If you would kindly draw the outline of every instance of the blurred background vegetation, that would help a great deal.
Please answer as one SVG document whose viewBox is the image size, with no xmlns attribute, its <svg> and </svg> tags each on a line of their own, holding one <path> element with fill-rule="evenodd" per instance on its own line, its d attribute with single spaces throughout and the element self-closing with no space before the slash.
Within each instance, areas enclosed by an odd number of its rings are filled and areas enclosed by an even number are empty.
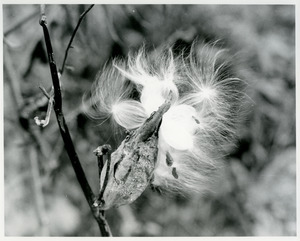
<svg viewBox="0 0 300 241">
<path fill-rule="evenodd" d="M 207 236 L 296 235 L 296 204 L 295 97 L 295 6 L 268 5 L 95 5 L 82 23 L 73 43 L 62 78 L 64 112 L 81 162 L 94 192 L 98 191 L 98 179 L 96 159 L 92 152 L 98 146 L 108 142 L 115 147 L 120 141 L 107 123 L 100 124 L 85 117 L 82 106 L 82 95 L 89 90 L 98 71 L 113 57 L 125 57 L 129 50 L 136 50 L 144 43 L 158 48 L 167 43 L 174 43 L 177 48 L 187 46 L 196 38 L 204 42 L 219 40 L 219 44 L 242 57 L 239 73 L 248 84 L 247 93 L 251 99 L 247 116 L 239 132 L 240 136 L 235 149 L 226 158 L 208 193 L 188 197 L 160 195 L 148 189 L 134 204 L 107 211 L 106 215 L 114 236 Z M 51 80 L 43 38 L 43 33 L 39 23 L 39 5 L 3 5 L 4 47 L 4 77 L 3 92 L 4 96 L 5 234 L 9 236 L 34 236 L 39 235 L 62 236 L 99 236 L 99 229 L 91 214 L 64 149 L 53 112 L 49 125 L 43 129 L 34 125 L 33 117 L 45 115 L 46 98 L 42 96 L 39 86 L 51 88 Z M 46 11 L 57 67 L 61 66 L 68 42 L 80 15 L 89 5 L 47 5 Z M 34 102 L 41 105 L 36 112 L 30 109 Z"/>
</svg>

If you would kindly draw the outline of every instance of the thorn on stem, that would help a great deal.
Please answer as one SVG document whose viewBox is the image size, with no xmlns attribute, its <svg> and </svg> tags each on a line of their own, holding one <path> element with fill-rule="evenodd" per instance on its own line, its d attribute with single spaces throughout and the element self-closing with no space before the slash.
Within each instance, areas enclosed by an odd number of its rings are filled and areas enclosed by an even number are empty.
<svg viewBox="0 0 300 241">
<path fill-rule="evenodd" d="M 44 87 L 40 86 L 39 87 L 40 89 L 47 98 L 49 100 L 50 99 L 50 95 L 48 93 L 45 89 Z"/>
</svg>

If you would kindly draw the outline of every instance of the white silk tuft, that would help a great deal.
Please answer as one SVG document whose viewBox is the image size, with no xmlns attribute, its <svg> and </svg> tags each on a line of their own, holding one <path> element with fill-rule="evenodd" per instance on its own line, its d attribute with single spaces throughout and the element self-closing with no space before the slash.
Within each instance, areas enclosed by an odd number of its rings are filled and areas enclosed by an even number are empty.
<svg viewBox="0 0 300 241">
<path fill-rule="evenodd" d="M 115 61 L 98 76 L 93 96 L 99 115 L 103 117 L 111 117 L 119 125 L 129 130 L 137 128 L 171 96 L 172 105 L 163 117 L 159 133 L 157 164 L 154 173 L 154 179 L 153 184 L 169 190 L 184 192 L 204 190 L 211 172 L 219 166 L 220 161 L 226 153 L 224 151 L 226 147 L 234 142 L 237 127 L 240 121 L 241 107 L 244 98 L 242 81 L 234 75 L 234 66 L 231 65 L 227 51 L 218 49 L 213 45 L 203 45 L 193 44 L 189 53 L 183 52 L 176 57 L 173 56 L 172 49 L 168 48 L 164 51 L 146 54 L 144 47 L 135 55 L 130 55 L 127 61 Z"/>
</svg>

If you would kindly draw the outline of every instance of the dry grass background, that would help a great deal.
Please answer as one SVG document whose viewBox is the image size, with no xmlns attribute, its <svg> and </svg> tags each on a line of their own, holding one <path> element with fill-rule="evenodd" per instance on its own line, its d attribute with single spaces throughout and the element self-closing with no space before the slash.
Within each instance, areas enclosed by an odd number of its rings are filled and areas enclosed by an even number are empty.
<svg viewBox="0 0 300 241">
<path fill-rule="evenodd" d="M 98 125 L 83 114 L 81 104 L 82 95 L 89 90 L 97 72 L 111 57 L 125 57 L 129 50 L 135 50 L 145 42 L 157 48 L 166 42 L 175 43 L 179 47 L 189 45 L 195 37 L 204 42 L 220 40 L 220 44 L 241 56 L 240 74 L 248 84 L 247 92 L 252 100 L 240 133 L 240 138 L 234 151 L 227 157 L 209 193 L 187 197 L 159 195 L 148 190 L 133 204 L 108 211 L 107 218 L 115 236 L 207 236 L 296 235 L 296 160 L 295 107 L 295 10 L 294 6 L 240 5 L 171 5 L 167 6 L 159 5 L 96 5 L 83 22 L 75 39 L 67 61 L 68 67 L 62 76 L 64 110 L 78 153 L 93 189 L 97 191 L 98 179 L 95 158 L 91 151 L 105 142 L 117 146 L 118 141 L 108 124 Z M 10 86 L 13 78 L 21 94 L 22 104 L 29 102 L 35 96 L 40 94 L 39 86 L 51 87 L 50 74 L 46 59 L 38 11 L 29 21 L 23 22 L 24 18 L 39 9 L 39 5 L 3 5 L 4 34 L 22 19 L 23 23 L 4 36 L 4 119 L 5 213 L 5 234 L 9 236 L 33 236 L 40 235 L 63 236 L 98 236 L 99 231 L 81 191 L 63 146 L 53 113 L 49 126 L 42 130 L 32 127 L 39 138 L 43 150 L 38 150 L 32 141 L 32 137 L 21 128 L 18 118 L 20 111 L 16 107 Z M 46 12 L 57 65 L 61 66 L 67 44 L 80 15 L 89 5 L 48 5 Z M 32 117 L 28 125 L 33 125 Z"/>
</svg>

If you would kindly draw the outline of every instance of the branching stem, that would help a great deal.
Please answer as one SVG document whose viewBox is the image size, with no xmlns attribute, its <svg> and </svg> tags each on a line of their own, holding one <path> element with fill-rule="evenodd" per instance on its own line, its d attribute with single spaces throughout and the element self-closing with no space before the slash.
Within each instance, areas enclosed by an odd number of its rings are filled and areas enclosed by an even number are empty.
<svg viewBox="0 0 300 241">
<path fill-rule="evenodd" d="M 111 236 L 110 229 L 104 217 L 104 213 L 96 206 L 94 204 L 97 199 L 92 190 L 88 182 L 83 169 L 81 165 L 72 140 L 63 114 L 62 107 L 62 101 L 60 85 L 58 73 L 55 61 L 50 37 L 47 26 L 45 11 L 45 7 L 41 5 L 41 14 L 40 25 L 42 26 L 46 45 L 49 63 L 52 80 L 54 91 L 54 109 L 56 116 L 61 135 L 65 145 L 65 148 L 70 159 L 78 181 L 80 185 L 86 199 L 90 207 L 91 211 L 99 226 L 102 236 Z"/>
</svg>

